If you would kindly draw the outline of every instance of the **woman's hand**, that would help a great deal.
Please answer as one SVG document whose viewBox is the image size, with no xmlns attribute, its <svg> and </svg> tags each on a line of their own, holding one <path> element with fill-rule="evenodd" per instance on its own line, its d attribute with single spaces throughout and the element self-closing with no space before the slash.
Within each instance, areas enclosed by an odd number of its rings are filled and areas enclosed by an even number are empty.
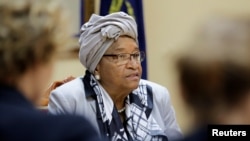
<svg viewBox="0 0 250 141">
<path fill-rule="evenodd" d="M 76 78 L 72 76 L 70 76 L 64 79 L 59 81 L 55 81 L 46 89 L 44 94 L 42 96 L 38 106 L 47 106 L 49 101 L 49 96 L 52 90 L 53 90 L 59 86 L 61 86 L 61 85 L 70 81 Z"/>
</svg>

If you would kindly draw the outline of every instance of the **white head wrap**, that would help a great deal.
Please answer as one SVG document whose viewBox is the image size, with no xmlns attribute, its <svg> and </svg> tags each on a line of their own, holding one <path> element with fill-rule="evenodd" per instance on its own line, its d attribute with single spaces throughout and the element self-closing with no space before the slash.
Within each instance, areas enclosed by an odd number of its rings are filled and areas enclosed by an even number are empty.
<svg viewBox="0 0 250 141">
<path fill-rule="evenodd" d="M 122 35 L 126 35 L 131 37 L 136 40 L 137 44 L 138 42 L 138 38 L 137 40 L 138 35 L 137 30 L 137 25 L 134 19 L 134 18 L 123 12 L 115 12 L 117 13 L 113 13 L 106 16 L 101 16 L 94 14 L 91 16 L 89 21 L 82 26 L 80 31 L 81 33 L 79 40 L 80 45 L 79 58 L 81 63 L 92 73 L 94 73 L 94 71 L 97 65 L 106 51 L 113 43 L 116 40 Z"/>
</svg>

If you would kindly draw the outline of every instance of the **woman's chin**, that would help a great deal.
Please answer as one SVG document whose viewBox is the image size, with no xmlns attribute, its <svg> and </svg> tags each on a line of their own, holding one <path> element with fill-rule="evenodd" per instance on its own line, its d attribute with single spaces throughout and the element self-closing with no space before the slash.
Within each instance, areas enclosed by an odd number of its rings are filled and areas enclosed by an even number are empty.
<svg viewBox="0 0 250 141">
<path fill-rule="evenodd" d="M 130 82 L 130 83 L 126 85 L 132 90 L 134 90 L 138 88 L 139 82 Z"/>
</svg>

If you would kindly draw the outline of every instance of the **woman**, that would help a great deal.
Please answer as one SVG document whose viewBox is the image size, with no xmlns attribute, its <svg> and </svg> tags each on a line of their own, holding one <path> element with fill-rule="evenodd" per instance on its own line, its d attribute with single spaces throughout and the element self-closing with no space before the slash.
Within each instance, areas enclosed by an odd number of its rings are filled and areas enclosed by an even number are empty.
<svg viewBox="0 0 250 141">
<path fill-rule="evenodd" d="M 54 57 L 57 50 L 61 47 L 70 39 L 67 31 L 68 27 L 66 23 L 66 19 L 64 15 L 64 8 L 54 0 L 1 0 L 0 3 L 0 64 L 1 68 L 0 73 L 0 141 L 60 141 L 85 140 L 94 141 L 98 140 L 95 129 L 92 126 L 86 119 L 81 117 L 61 115 L 55 116 L 45 114 L 35 108 L 35 107 L 39 101 L 44 89 L 45 89 L 52 74 Z"/>
<path fill-rule="evenodd" d="M 141 63 L 145 55 L 139 48 L 137 37 L 137 26 L 135 20 L 130 16 L 123 12 L 119 12 L 104 16 L 100 16 L 93 14 L 88 22 L 83 25 L 81 29 L 79 58 L 81 62 L 87 70 L 84 77 L 79 77 L 58 87 L 51 92 L 48 108 L 50 112 L 54 114 L 67 113 L 87 116 L 98 130 L 100 135 L 111 140 L 165 140 L 180 137 L 181 133 L 175 117 L 175 113 L 170 101 L 170 97 L 166 88 L 155 83 L 141 79 L 142 70 Z"/>
</svg>

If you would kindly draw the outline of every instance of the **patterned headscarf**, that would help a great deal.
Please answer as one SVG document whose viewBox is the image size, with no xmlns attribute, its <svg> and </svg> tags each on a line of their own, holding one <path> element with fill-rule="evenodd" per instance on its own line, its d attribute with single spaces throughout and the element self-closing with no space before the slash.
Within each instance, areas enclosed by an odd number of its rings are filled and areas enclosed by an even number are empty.
<svg viewBox="0 0 250 141">
<path fill-rule="evenodd" d="M 117 13 L 113 13 L 106 16 L 101 16 L 94 14 L 91 16 L 89 21 L 82 26 L 80 31 L 81 33 L 79 40 L 80 45 L 79 58 L 81 63 L 92 73 L 93 73 L 97 65 L 106 51 L 112 44 L 115 40 L 116 40 L 122 35 L 126 35 L 131 37 L 136 40 L 137 44 L 138 42 L 138 38 L 137 40 L 138 35 L 137 30 L 137 25 L 133 17 L 130 16 L 123 12 L 115 12 Z"/>
</svg>

